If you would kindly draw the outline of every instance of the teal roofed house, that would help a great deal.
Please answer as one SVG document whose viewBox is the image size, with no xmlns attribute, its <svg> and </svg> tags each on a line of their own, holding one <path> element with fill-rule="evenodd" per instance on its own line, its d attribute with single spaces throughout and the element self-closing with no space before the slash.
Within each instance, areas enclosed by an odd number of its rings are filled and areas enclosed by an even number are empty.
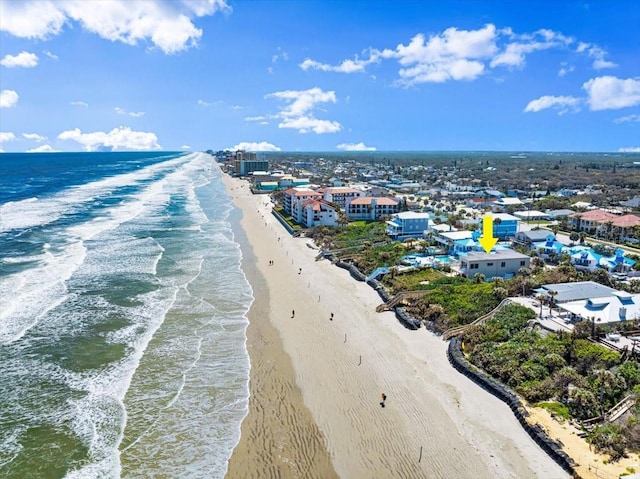
<svg viewBox="0 0 640 479">
<path fill-rule="evenodd" d="M 483 251 L 482 246 L 474 239 L 464 239 L 455 241 L 453 245 L 453 255 L 457 256 L 462 253 L 466 253 L 474 251 Z"/>
<path fill-rule="evenodd" d="M 576 252 L 570 255 L 571 262 L 576 269 L 585 269 L 591 271 L 591 272 L 595 271 L 599 264 L 600 256 L 588 249 L 584 249 L 586 250 Z"/>
<path fill-rule="evenodd" d="M 547 258 L 553 255 L 559 255 L 565 249 L 565 245 L 555 240 L 555 236 L 548 232 L 545 241 L 535 242 L 531 245 L 533 250 L 537 251 L 542 258 Z"/>
<path fill-rule="evenodd" d="M 605 269 L 611 273 L 628 273 L 632 269 L 636 262 L 624 256 L 624 251 L 620 249 L 617 249 L 614 255 L 609 257 L 601 257 L 599 262 L 599 266 Z"/>
</svg>

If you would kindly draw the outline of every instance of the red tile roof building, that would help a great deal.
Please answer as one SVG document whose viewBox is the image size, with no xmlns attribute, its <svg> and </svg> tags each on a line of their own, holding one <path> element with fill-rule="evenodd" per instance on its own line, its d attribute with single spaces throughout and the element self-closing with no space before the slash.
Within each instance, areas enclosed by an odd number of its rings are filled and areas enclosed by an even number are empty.
<svg viewBox="0 0 640 479">
<path fill-rule="evenodd" d="M 306 227 L 310 227 L 318 225 L 330 226 L 334 226 L 338 225 L 339 210 L 337 210 L 333 204 L 323 199 L 307 199 L 302 202 L 301 209 L 301 219 L 300 223 Z"/>
<path fill-rule="evenodd" d="M 575 231 L 583 231 L 592 235 L 614 239 L 624 239 L 634 236 L 634 229 L 640 226 L 640 217 L 630 214 L 619 216 L 606 211 L 597 209 L 581 213 L 577 213 L 569 217 L 570 224 Z"/>
<path fill-rule="evenodd" d="M 349 220 L 378 220 L 383 217 L 392 215 L 399 212 L 399 200 L 387 197 L 358 197 L 348 201 L 345 211 Z"/>
</svg>

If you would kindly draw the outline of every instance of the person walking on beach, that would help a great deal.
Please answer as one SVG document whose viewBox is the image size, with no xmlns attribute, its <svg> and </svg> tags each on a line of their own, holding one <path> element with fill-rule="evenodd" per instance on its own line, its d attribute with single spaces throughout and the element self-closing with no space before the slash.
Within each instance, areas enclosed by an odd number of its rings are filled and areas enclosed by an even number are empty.
<svg viewBox="0 0 640 479">
<path fill-rule="evenodd" d="M 380 403 L 381 407 L 385 408 L 385 405 L 387 397 L 385 393 L 384 392 L 380 394 L 382 395 L 381 396 L 382 400 Z"/>
<path fill-rule="evenodd" d="M 291 318 L 294 318 L 295 316 L 295 310 L 292 310 L 292 314 Z"/>
<path fill-rule="evenodd" d="M 299 274 L 301 274 L 302 268 L 299 268 Z"/>
<path fill-rule="evenodd" d="M 332 321 L 334 317 L 334 313 L 332 311 L 330 315 L 330 320 Z"/>
</svg>

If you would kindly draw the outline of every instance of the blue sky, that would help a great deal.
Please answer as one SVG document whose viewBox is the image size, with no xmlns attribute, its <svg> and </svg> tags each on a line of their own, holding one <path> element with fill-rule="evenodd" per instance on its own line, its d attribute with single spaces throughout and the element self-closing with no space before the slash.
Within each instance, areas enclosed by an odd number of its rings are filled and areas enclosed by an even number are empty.
<svg viewBox="0 0 640 479">
<path fill-rule="evenodd" d="M 292 151 L 393 150 L 640 151 L 640 10 L 637 0 L 595 1 L 468 1 L 214 0 L 0 0 L 0 149 L 5 151 L 194 150 L 233 148 Z"/>
</svg>

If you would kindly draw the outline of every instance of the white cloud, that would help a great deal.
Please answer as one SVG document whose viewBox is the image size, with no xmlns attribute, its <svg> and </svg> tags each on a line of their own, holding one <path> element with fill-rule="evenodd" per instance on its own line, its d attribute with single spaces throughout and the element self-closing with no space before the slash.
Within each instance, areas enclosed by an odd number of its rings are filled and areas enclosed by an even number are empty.
<svg viewBox="0 0 640 479">
<path fill-rule="evenodd" d="M 26 153 L 49 153 L 58 152 L 61 150 L 57 150 L 47 144 L 43 145 L 41 145 L 35 148 L 27 150 Z"/>
<path fill-rule="evenodd" d="M 73 101 L 69 103 L 74 106 L 78 106 L 87 108 L 89 106 L 86 102 L 80 101 Z"/>
<path fill-rule="evenodd" d="M 205 107 L 209 107 L 213 106 L 213 103 L 204 101 L 205 100 L 199 99 L 197 102 L 198 105 L 201 106 Z"/>
<path fill-rule="evenodd" d="M 483 59 L 492 57 L 498 49 L 496 44 L 497 36 L 495 25 L 488 24 L 477 30 L 461 30 L 451 27 L 440 34 L 427 37 L 421 33 L 414 36 L 407 45 L 400 44 L 394 49 L 369 49 L 364 58 L 347 59 L 336 65 L 322 63 L 308 58 L 299 65 L 303 70 L 312 69 L 345 73 L 364 72 L 368 65 L 380 63 L 381 60 L 395 58 L 402 67 L 399 71 L 400 79 L 395 83 L 406 86 L 429 82 L 444 82 L 450 80 L 473 80 L 483 73 L 485 69 Z"/>
<path fill-rule="evenodd" d="M 272 56 L 272 60 L 271 58 L 272 63 L 276 63 L 281 59 L 285 61 L 289 59 L 288 53 L 281 48 L 283 47 L 278 47 L 277 49 L 277 53 L 273 55 Z"/>
<path fill-rule="evenodd" d="M 636 122 L 640 122 L 640 114 L 632 114 L 622 117 L 618 118 L 614 120 L 615 123 Z"/>
<path fill-rule="evenodd" d="M 38 58 L 36 54 L 24 51 L 22 51 L 17 55 L 13 56 L 13 55 L 8 54 L 0 61 L 0 65 L 9 68 L 20 67 L 29 68 L 37 66 L 38 62 Z"/>
<path fill-rule="evenodd" d="M 0 93 L 0 108 L 9 108 L 14 106 L 18 103 L 19 96 L 17 92 L 12 90 L 2 90 Z"/>
<path fill-rule="evenodd" d="M 36 133 L 23 133 L 22 136 L 27 139 L 36 141 L 37 142 L 43 142 L 47 140 L 47 137 L 40 135 Z"/>
<path fill-rule="evenodd" d="M 75 141 L 81 145 L 85 151 L 110 150 L 110 151 L 123 150 L 156 150 L 161 149 L 157 137 L 154 133 L 148 132 L 133 131 L 128 127 L 124 127 L 120 126 L 107 133 L 99 131 L 90 133 L 83 133 L 77 128 L 63 132 L 58 135 L 58 139 Z"/>
<path fill-rule="evenodd" d="M 202 35 L 202 30 L 197 28 L 191 21 L 192 16 L 200 17 L 213 14 L 219 11 L 231 11 L 225 0 L 184 0 L 180 2 L 165 2 L 157 0 L 68 0 L 60 2 L 53 2 L 49 0 L 25 0 L 18 2 L 0 1 L 0 16 L 3 20 L 0 30 L 4 30 L 17 37 L 46 39 L 59 34 L 66 24 L 78 23 L 86 30 L 96 34 L 105 39 L 135 45 L 141 41 L 148 41 L 168 55 L 187 49 L 196 44 Z"/>
<path fill-rule="evenodd" d="M 640 153 L 640 146 L 638 147 L 623 147 L 618 149 L 618 152 L 629 153 Z"/>
<path fill-rule="evenodd" d="M 568 73 L 572 72 L 576 69 L 573 65 L 569 65 L 563 62 L 562 66 L 558 72 L 558 76 L 563 77 Z"/>
<path fill-rule="evenodd" d="M 578 46 L 576 50 L 579 53 L 586 53 L 590 57 L 594 59 L 592 66 L 595 69 L 614 68 L 618 65 L 605 59 L 607 52 L 601 48 L 595 45 L 587 43 L 581 42 Z"/>
<path fill-rule="evenodd" d="M 233 110 L 240 110 L 244 108 L 243 106 L 239 105 L 232 105 L 231 108 Z"/>
<path fill-rule="evenodd" d="M 279 147 L 265 141 L 260 142 L 241 142 L 227 149 L 234 151 L 236 150 L 255 151 L 282 151 Z"/>
<path fill-rule="evenodd" d="M 366 146 L 362 141 L 358 143 L 343 143 L 339 144 L 336 148 L 341 150 L 348 151 L 376 151 L 376 147 L 370 147 Z"/>
<path fill-rule="evenodd" d="M 317 119 L 313 114 L 313 111 L 319 103 L 336 103 L 336 96 L 334 91 L 324 91 L 317 87 L 306 90 L 297 91 L 295 90 L 289 90 L 277 92 L 266 95 L 266 98 L 275 98 L 283 100 L 289 103 L 275 116 L 280 119 L 279 128 L 289 128 L 298 130 L 301 133 L 306 133 L 312 131 L 318 134 L 329 133 L 340 131 L 342 126 L 339 122 L 335 121 Z"/>
<path fill-rule="evenodd" d="M 496 40 L 497 36 L 495 26 L 490 23 L 481 29 L 469 31 L 449 28 L 439 35 L 432 35 L 427 40 L 423 34 L 415 35 L 408 45 L 401 44 L 396 47 L 395 56 L 402 67 L 399 71 L 400 79 L 397 83 L 407 86 L 428 82 L 444 82 L 450 80 L 473 80 L 484 73 L 485 67 L 482 59 L 491 57 L 497 50 Z"/>
<path fill-rule="evenodd" d="M 46 56 L 52 59 L 57 60 L 60 58 L 56 55 L 47 50 L 43 50 L 42 53 Z"/>
<path fill-rule="evenodd" d="M 291 118 L 284 118 L 282 122 L 277 126 L 280 128 L 286 128 L 295 129 L 302 133 L 307 133 L 311 131 L 317 134 L 334 133 L 341 130 L 342 126 L 339 122 L 335 121 L 317 119 L 312 117 L 302 116 L 303 117 Z"/>
<path fill-rule="evenodd" d="M 16 138 L 15 134 L 11 132 L 0 132 L 0 143 L 11 141 L 15 140 Z"/>
<path fill-rule="evenodd" d="M 579 107 L 581 99 L 569 96 L 552 96 L 546 95 L 534 100 L 530 101 L 524 109 L 525 112 L 538 112 L 542 110 L 552 108 L 558 110 L 559 114 L 562 114 L 568 111 L 576 111 Z"/>
<path fill-rule="evenodd" d="M 144 112 L 128 112 L 123 109 L 120 107 L 115 107 L 116 114 L 117 113 L 122 115 L 126 115 L 134 117 L 141 117 L 146 113 Z"/>
<path fill-rule="evenodd" d="M 595 78 L 589 80 L 583 84 L 583 89 L 587 91 L 588 95 L 588 102 L 591 110 L 617 109 L 634 106 L 640 104 L 640 79 L 635 78 L 621 79 L 611 76 L 603 76 Z"/>
<path fill-rule="evenodd" d="M 181 149 L 187 150 L 190 150 L 191 148 L 191 146 L 189 145 L 185 145 L 187 144 L 183 145 L 182 144 Z"/>
<path fill-rule="evenodd" d="M 306 70 L 312 69 L 324 71 L 330 71 L 344 73 L 365 72 L 365 67 L 373 63 L 379 62 L 379 57 L 372 56 L 366 60 L 362 60 L 356 57 L 355 60 L 348 59 L 344 60 L 338 65 L 334 66 L 318 62 L 310 59 L 306 59 L 301 63 L 299 65 L 301 69 Z"/>
<path fill-rule="evenodd" d="M 255 116 L 251 117 L 245 117 L 244 120 L 247 121 L 262 121 L 266 119 L 266 117 L 264 116 Z"/>
<path fill-rule="evenodd" d="M 345 73 L 365 72 L 369 65 L 379 63 L 385 59 L 394 59 L 400 64 L 399 75 L 396 85 L 409 86 L 427 82 L 444 82 L 454 80 L 475 80 L 486 72 L 488 67 L 499 67 L 520 68 L 524 67 L 528 55 L 538 51 L 553 49 L 566 50 L 577 41 L 573 38 L 548 29 L 541 29 L 532 33 L 516 34 L 510 27 L 498 29 L 492 23 L 476 30 L 460 30 L 454 27 L 449 28 L 438 34 L 428 35 L 417 33 L 406 45 L 401 43 L 394 49 L 378 49 L 370 48 L 352 59 L 346 59 L 336 64 L 325 63 L 309 58 L 298 65 L 302 70 L 314 70 Z M 594 68 L 608 68 L 616 65 L 605 59 L 606 53 L 601 47 L 581 42 L 576 50 L 594 59 L 593 64 Z M 563 76 L 574 70 L 574 66 L 563 64 L 557 75 Z"/>
<path fill-rule="evenodd" d="M 67 20 L 65 14 L 59 6 L 50 1 L 45 1 L 37 2 L 33 1 L 11 2 L 4 1 L 0 3 L 0 18 L 4 18 L 0 26 L 0 30 L 5 31 L 15 36 L 23 38 L 33 38 L 46 39 L 60 33 L 64 24 Z"/>
<path fill-rule="evenodd" d="M 0 153 L 4 152 L 4 150 L 2 146 L 3 143 L 15 140 L 16 138 L 15 134 L 11 132 L 0 132 Z"/>
<path fill-rule="evenodd" d="M 498 53 L 490 62 L 490 67 L 502 66 L 523 68 L 525 62 L 525 58 L 527 54 L 538 51 L 566 46 L 573 42 L 573 39 L 556 32 L 544 29 L 536 31 L 532 34 L 516 35 L 511 32 L 511 38 L 517 40 L 506 45 L 502 52 Z"/>
</svg>

